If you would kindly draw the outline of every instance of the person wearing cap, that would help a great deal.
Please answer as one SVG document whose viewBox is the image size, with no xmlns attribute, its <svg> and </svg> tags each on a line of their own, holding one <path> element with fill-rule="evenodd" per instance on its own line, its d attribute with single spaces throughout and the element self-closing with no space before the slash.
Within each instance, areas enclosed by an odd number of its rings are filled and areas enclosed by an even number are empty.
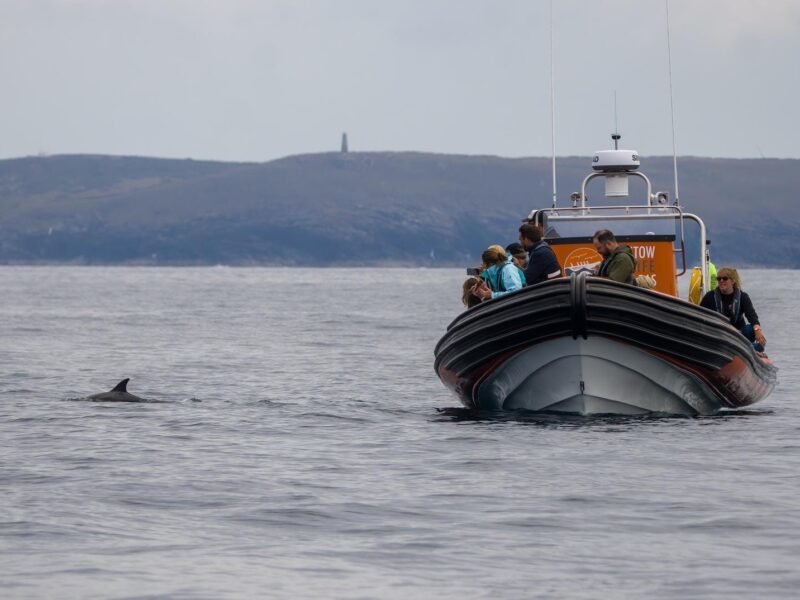
<svg viewBox="0 0 800 600">
<path fill-rule="evenodd" d="M 524 271 L 526 284 L 530 286 L 559 277 L 562 273 L 561 267 L 555 254 L 548 244 L 542 238 L 542 232 L 541 228 L 531 223 L 525 223 L 519 227 L 519 241 L 528 253 L 528 260 Z"/>
<path fill-rule="evenodd" d="M 525 282 L 525 276 L 524 272 L 528 261 L 528 255 L 526 250 L 520 243 L 514 242 L 505 247 L 506 252 L 509 256 L 509 260 L 519 269 L 523 283 Z"/>
</svg>

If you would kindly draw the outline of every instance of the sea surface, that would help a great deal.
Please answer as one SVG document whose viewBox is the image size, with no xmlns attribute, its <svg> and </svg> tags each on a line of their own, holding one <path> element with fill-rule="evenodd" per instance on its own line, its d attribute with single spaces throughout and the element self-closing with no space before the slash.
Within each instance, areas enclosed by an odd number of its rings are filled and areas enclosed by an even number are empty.
<svg viewBox="0 0 800 600">
<path fill-rule="evenodd" d="M 743 271 L 745 289 L 751 294 L 764 326 L 768 352 L 780 368 L 778 388 L 750 410 L 702 418 L 561 418 L 518 413 L 476 414 L 463 410 L 432 372 L 433 347 L 460 308 L 461 270 L 384 269 L 0 267 L 0 597 L 10 598 L 794 598 L 800 591 L 800 271 Z M 97 403 L 81 398 L 110 389 L 123 378 L 131 378 L 127 389 L 150 403 Z"/>
</svg>

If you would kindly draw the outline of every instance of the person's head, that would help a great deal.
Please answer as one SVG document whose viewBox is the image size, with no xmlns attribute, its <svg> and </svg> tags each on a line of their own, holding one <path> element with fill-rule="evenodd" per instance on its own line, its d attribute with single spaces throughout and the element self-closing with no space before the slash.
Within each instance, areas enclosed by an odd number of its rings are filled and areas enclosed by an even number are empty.
<svg viewBox="0 0 800 600">
<path fill-rule="evenodd" d="M 727 294 L 732 293 L 736 288 L 741 288 L 741 280 L 737 270 L 730 267 L 723 267 L 717 271 L 717 283 L 721 292 Z"/>
<path fill-rule="evenodd" d="M 604 229 L 596 231 L 592 238 L 592 241 L 597 252 L 604 258 L 609 256 L 619 245 L 616 240 L 614 235 L 610 230 Z"/>
<path fill-rule="evenodd" d="M 525 223 L 519 227 L 519 243 L 525 248 L 529 248 L 533 246 L 542 239 L 542 233 L 541 228 L 532 223 Z"/>
<path fill-rule="evenodd" d="M 501 265 L 507 262 L 507 256 L 505 251 L 502 246 L 496 245 L 491 245 L 482 254 L 482 260 L 484 268 L 487 268 L 493 265 Z"/>
<path fill-rule="evenodd" d="M 519 243 L 514 242 L 505 247 L 506 253 L 511 256 L 515 265 L 521 269 L 524 269 L 528 260 L 528 255 L 524 247 Z"/>
<path fill-rule="evenodd" d="M 480 303 L 481 299 L 471 292 L 477 286 L 486 285 L 482 279 L 478 277 L 469 277 L 463 282 L 462 297 L 462 302 L 468 309 Z"/>
</svg>

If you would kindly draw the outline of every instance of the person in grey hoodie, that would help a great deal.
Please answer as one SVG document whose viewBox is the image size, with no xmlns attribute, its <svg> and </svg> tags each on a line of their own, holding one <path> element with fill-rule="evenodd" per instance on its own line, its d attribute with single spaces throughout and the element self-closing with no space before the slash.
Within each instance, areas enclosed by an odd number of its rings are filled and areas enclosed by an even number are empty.
<svg viewBox="0 0 800 600">
<path fill-rule="evenodd" d="M 600 277 L 605 277 L 616 281 L 635 285 L 633 273 L 637 264 L 630 247 L 617 242 L 613 233 L 606 229 L 596 231 L 592 239 L 595 249 L 603 259 L 597 270 L 596 275 Z"/>
</svg>

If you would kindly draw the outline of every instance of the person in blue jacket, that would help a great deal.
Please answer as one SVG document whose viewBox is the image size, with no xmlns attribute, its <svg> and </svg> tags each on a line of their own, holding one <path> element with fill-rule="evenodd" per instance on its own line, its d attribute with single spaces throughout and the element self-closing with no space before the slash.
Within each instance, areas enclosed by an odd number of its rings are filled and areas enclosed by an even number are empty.
<svg viewBox="0 0 800 600">
<path fill-rule="evenodd" d="M 522 288 L 524 284 L 518 268 L 509 258 L 502 246 L 492 245 L 482 253 L 483 269 L 480 276 L 486 283 L 488 287 L 482 289 L 477 286 L 471 292 L 483 300 L 499 297 Z"/>
<path fill-rule="evenodd" d="M 532 223 L 526 223 L 519 227 L 519 240 L 523 247 L 528 251 L 529 257 L 525 272 L 525 279 L 528 286 L 559 277 L 562 273 L 561 267 L 555 254 L 548 244 L 542 238 L 542 230 Z"/>
</svg>

